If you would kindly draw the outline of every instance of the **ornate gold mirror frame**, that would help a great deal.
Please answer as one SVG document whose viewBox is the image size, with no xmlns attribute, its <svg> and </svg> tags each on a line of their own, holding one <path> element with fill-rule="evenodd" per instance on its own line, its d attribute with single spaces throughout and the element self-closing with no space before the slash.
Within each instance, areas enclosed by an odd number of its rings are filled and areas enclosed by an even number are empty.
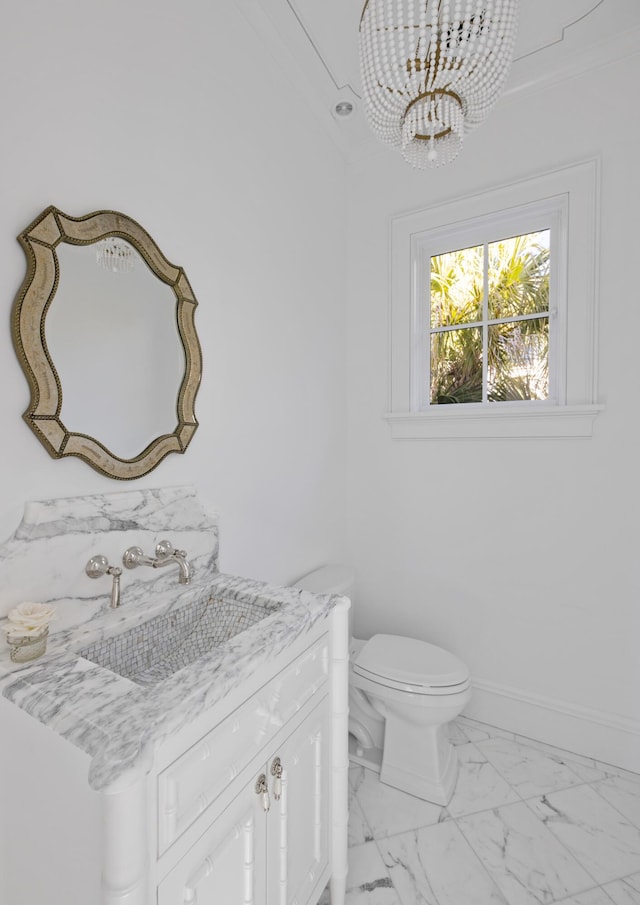
<svg viewBox="0 0 640 905">
<path fill-rule="evenodd" d="M 197 428 L 194 405 L 202 374 L 201 351 L 194 323 L 196 301 L 183 269 L 169 263 L 151 237 L 138 223 L 121 213 L 110 211 L 98 211 L 79 218 L 70 217 L 54 207 L 49 207 L 18 237 L 27 257 L 27 273 L 14 304 L 12 326 L 14 346 L 30 387 L 32 401 L 22 416 L 52 457 L 76 456 L 106 476 L 121 480 L 138 478 L 150 472 L 171 452 L 184 453 Z M 62 388 L 59 376 L 47 346 L 45 326 L 46 316 L 59 284 L 60 266 L 56 250 L 59 244 L 90 245 L 110 236 L 119 237 L 132 245 L 158 280 L 168 285 L 175 295 L 177 331 L 185 355 L 185 369 L 177 400 L 177 425 L 174 431 L 157 437 L 138 455 L 131 459 L 119 458 L 94 437 L 69 431 L 61 420 Z"/>
</svg>

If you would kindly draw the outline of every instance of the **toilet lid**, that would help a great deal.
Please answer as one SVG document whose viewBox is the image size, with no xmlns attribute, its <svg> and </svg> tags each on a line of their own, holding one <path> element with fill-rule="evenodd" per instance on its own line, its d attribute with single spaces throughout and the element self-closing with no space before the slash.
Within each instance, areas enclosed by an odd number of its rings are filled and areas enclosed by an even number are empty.
<svg viewBox="0 0 640 905">
<path fill-rule="evenodd" d="M 360 650 L 353 665 L 354 670 L 362 676 L 421 687 L 440 687 L 461 685 L 469 679 L 468 668 L 454 655 L 436 646 L 420 640 L 394 635 L 379 634 L 372 637 Z"/>
</svg>

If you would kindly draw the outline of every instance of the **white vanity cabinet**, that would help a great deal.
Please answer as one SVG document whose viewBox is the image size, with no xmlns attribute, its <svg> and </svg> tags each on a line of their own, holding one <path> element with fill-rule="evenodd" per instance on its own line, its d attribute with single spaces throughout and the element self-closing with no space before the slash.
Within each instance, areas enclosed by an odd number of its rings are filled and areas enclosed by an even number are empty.
<svg viewBox="0 0 640 905">
<path fill-rule="evenodd" d="M 95 791 L 87 784 L 90 756 L 0 697 L 0 722 L 3 728 L 0 767 L 13 780 L 0 794 L 0 904 L 19 901 L 20 905 L 207 905 L 316 905 L 326 884 L 331 881 L 332 905 L 344 905 L 347 859 L 348 785 L 348 654 L 347 601 L 342 601 L 251 673 L 249 668 L 225 697 L 155 743 L 144 759 L 101 791 Z"/>
<path fill-rule="evenodd" d="M 158 836 L 159 862 L 158 905 L 225 902 L 241 905 L 314 905 L 328 879 L 330 856 L 332 753 L 331 638 L 326 629 L 298 655 L 237 708 L 158 774 Z M 159 761 L 173 752 L 174 741 L 165 755 L 159 751 Z"/>
<path fill-rule="evenodd" d="M 328 878 L 330 811 L 328 795 L 330 780 L 329 698 L 327 693 L 283 742 L 276 745 L 248 782 L 237 780 L 239 791 L 233 800 L 160 883 L 158 889 L 158 905 L 188 905 L 192 903 L 237 903 L 241 905 L 292 905 L 316 902 Z M 278 781 L 278 764 L 282 772 Z"/>
<path fill-rule="evenodd" d="M 267 904 L 292 905 L 316 900 L 327 881 L 327 869 L 330 862 L 329 840 L 330 836 L 330 808 L 327 793 L 330 780 L 329 708 L 327 698 L 301 724 L 278 751 L 283 770 L 281 800 L 272 803 L 267 838 Z"/>
</svg>

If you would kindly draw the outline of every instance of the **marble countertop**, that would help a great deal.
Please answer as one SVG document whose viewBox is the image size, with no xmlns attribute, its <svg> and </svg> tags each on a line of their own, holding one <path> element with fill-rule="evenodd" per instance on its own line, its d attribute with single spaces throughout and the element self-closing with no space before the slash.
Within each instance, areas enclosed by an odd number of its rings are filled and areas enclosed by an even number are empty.
<svg viewBox="0 0 640 905">
<path fill-rule="evenodd" d="M 277 657 L 328 613 L 337 598 L 326 595 L 315 595 L 297 589 L 274 587 L 255 581 L 217 572 L 185 587 L 163 588 L 155 595 L 148 586 L 146 595 L 124 602 L 118 610 L 104 609 L 80 625 L 59 627 L 50 637 L 46 655 L 28 664 L 12 664 L 6 645 L 0 653 L 0 692 L 2 696 L 91 756 L 89 782 L 94 790 L 103 790 L 133 770 L 150 769 L 155 746 L 196 719 L 202 713 L 221 702 L 230 691 L 261 667 Z M 278 610 L 158 684 L 145 688 L 81 657 L 76 651 L 163 613 L 206 591 L 249 603 L 275 602 L 281 604 Z"/>
</svg>

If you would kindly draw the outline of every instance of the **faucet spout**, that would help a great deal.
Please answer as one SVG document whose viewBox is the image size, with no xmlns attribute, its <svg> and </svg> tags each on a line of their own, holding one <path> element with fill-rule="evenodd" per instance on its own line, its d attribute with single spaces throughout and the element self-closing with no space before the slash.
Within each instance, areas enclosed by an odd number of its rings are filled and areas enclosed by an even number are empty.
<svg viewBox="0 0 640 905">
<path fill-rule="evenodd" d="M 186 551 L 180 550 L 175 550 L 169 541 L 160 541 L 156 548 L 156 558 L 153 564 L 155 568 L 160 568 L 175 562 L 178 564 L 180 572 L 179 579 L 179 583 L 184 584 L 188 584 L 191 579 L 191 566 L 187 559 Z"/>
<path fill-rule="evenodd" d="M 145 555 L 140 547 L 134 546 L 127 549 L 123 556 L 123 563 L 126 568 L 132 569 L 142 565 L 149 566 L 155 569 L 164 567 L 176 562 L 179 568 L 179 584 L 188 584 L 192 576 L 192 570 L 185 550 L 175 550 L 169 541 L 163 540 L 156 547 L 156 557 L 150 557 Z"/>
</svg>

